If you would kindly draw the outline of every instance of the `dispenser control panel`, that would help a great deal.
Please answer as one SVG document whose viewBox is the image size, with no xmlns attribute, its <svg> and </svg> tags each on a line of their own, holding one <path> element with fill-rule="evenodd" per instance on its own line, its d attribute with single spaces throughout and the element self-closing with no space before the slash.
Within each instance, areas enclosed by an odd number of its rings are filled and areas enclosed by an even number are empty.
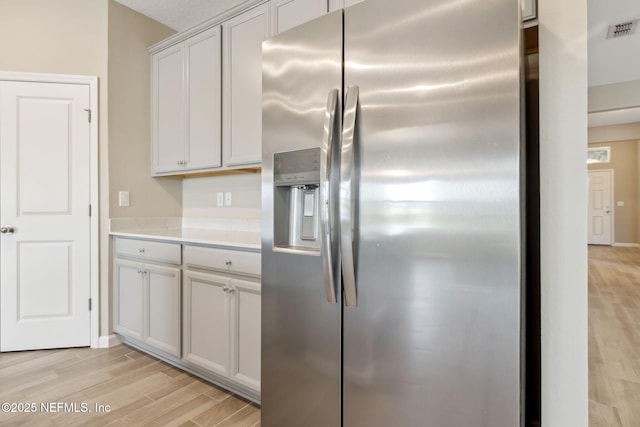
<svg viewBox="0 0 640 427">
<path fill-rule="evenodd" d="M 318 184 L 320 177 L 320 148 L 314 148 L 274 154 L 274 181 L 276 186 L 284 186 L 311 184 Z"/>
</svg>

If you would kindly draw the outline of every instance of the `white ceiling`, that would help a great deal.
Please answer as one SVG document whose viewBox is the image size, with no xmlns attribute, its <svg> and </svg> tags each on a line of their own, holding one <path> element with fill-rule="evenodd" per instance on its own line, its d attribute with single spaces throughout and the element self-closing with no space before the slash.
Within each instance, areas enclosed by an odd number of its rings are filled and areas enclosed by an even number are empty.
<svg viewBox="0 0 640 427">
<path fill-rule="evenodd" d="M 588 59 L 589 67 L 588 72 L 589 86 L 595 86 L 640 79 L 640 30 L 636 30 L 633 35 L 612 39 L 606 39 L 607 31 L 609 26 L 632 20 L 640 19 L 640 0 L 588 0 L 588 24 L 589 28 L 588 53 Z"/>
<path fill-rule="evenodd" d="M 614 39 L 605 39 L 609 26 L 631 20 L 640 19 L 640 0 L 588 0 L 588 73 L 589 87 L 640 79 L 640 28 L 632 35 Z M 248 0 L 114 0 L 124 5 L 156 20 L 178 31 L 185 30 L 221 13 L 243 3 Z M 638 121 L 638 113 L 621 112 L 620 116 L 610 112 L 594 118 L 590 118 L 590 122 L 603 124 L 625 123 L 629 120 Z"/>
<path fill-rule="evenodd" d="M 247 0 L 114 0 L 117 2 L 141 13 L 178 31 L 183 31 L 236 6 L 245 2 Z"/>
</svg>

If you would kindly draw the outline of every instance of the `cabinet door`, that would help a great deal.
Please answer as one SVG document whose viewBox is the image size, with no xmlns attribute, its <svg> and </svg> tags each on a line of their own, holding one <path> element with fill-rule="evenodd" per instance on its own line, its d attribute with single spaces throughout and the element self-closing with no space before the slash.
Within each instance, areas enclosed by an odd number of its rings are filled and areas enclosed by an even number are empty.
<svg viewBox="0 0 640 427">
<path fill-rule="evenodd" d="M 184 270 L 183 299 L 183 333 L 184 359 L 189 362 L 211 371 L 225 376 L 229 375 L 229 308 L 228 299 L 229 279 L 224 277 Z"/>
<path fill-rule="evenodd" d="M 217 167 L 221 166 L 221 46 L 220 27 L 214 27 L 195 36 L 185 41 L 185 50 L 187 61 L 187 127 L 186 150 L 187 155 L 185 169 L 199 169 Z"/>
<path fill-rule="evenodd" d="M 329 11 L 333 11 L 359 3 L 365 0 L 329 0 Z"/>
<path fill-rule="evenodd" d="M 533 20 L 537 18 L 537 0 L 522 0 L 521 8 L 522 6 L 522 17 L 523 21 Z"/>
<path fill-rule="evenodd" d="M 271 0 L 271 9 L 272 29 L 274 34 L 278 34 L 289 29 L 304 23 L 324 14 L 327 13 L 328 0 Z"/>
<path fill-rule="evenodd" d="M 262 108 L 262 59 L 261 44 L 269 35 L 269 3 L 251 9 L 231 19 L 223 24 L 223 62 L 224 66 L 223 97 L 223 152 L 225 165 L 237 165 L 258 164 L 261 160 Z"/>
<path fill-rule="evenodd" d="M 235 279 L 231 279 L 231 303 L 232 347 L 231 357 L 232 357 L 231 375 L 234 380 L 256 390 L 260 391 L 261 341 L 261 288 L 260 283 Z"/>
<path fill-rule="evenodd" d="M 114 259 L 114 308 L 113 312 L 114 320 L 114 331 L 122 335 L 137 339 L 142 340 L 144 329 L 143 321 L 144 317 L 144 303 L 145 285 L 144 279 L 141 273 L 143 265 L 139 263 L 125 260 Z"/>
<path fill-rule="evenodd" d="M 152 60 L 152 121 L 153 161 L 152 169 L 153 173 L 162 173 L 182 170 L 185 159 L 185 143 L 184 80 L 184 54 L 183 45 L 179 43 L 153 55 Z"/>
<path fill-rule="evenodd" d="M 146 278 L 147 328 L 145 339 L 147 343 L 167 353 L 180 357 L 180 298 L 181 294 L 180 283 L 180 269 L 153 265 L 146 264 L 143 274 Z"/>
</svg>

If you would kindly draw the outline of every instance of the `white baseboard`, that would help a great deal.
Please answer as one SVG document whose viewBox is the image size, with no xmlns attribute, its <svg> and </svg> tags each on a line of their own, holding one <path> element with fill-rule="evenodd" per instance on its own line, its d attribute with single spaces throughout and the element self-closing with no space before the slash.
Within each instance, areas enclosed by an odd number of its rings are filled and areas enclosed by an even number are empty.
<svg viewBox="0 0 640 427">
<path fill-rule="evenodd" d="M 122 343 L 122 340 L 118 335 L 114 334 L 110 334 L 112 335 L 105 336 L 101 336 L 99 337 L 98 348 L 107 348 L 112 347 L 121 343 Z"/>
<path fill-rule="evenodd" d="M 640 246 L 640 244 L 636 243 L 613 243 L 612 246 L 617 247 L 628 247 L 639 248 Z"/>
</svg>

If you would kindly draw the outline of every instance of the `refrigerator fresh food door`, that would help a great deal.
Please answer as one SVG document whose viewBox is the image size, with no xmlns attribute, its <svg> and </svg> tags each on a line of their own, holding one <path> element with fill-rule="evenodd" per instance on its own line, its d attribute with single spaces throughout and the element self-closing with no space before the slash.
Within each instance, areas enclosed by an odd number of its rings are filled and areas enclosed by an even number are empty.
<svg viewBox="0 0 640 427">
<path fill-rule="evenodd" d="M 351 222 L 352 230 L 340 229 L 343 238 L 352 234 L 357 299 L 354 307 L 343 308 L 344 370 L 343 406 L 344 426 L 458 426 L 513 427 L 521 424 L 521 132 L 519 4 L 516 0 L 477 0 L 454 2 L 447 0 L 370 0 L 345 9 L 345 88 L 359 87 L 354 128 L 354 173 L 357 217 Z M 351 125 L 345 112 L 344 130 Z"/>
<path fill-rule="evenodd" d="M 342 10 L 278 35 L 263 43 L 263 144 L 262 185 L 263 210 L 262 235 L 262 389 L 261 397 L 262 425 L 269 427 L 296 426 L 339 426 L 341 421 L 341 296 L 338 253 L 336 233 L 336 204 L 329 201 L 337 190 L 337 174 L 326 157 L 338 158 L 341 122 L 342 76 Z M 328 248 L 329 240 L 336 242 Z"/>
</svg>

